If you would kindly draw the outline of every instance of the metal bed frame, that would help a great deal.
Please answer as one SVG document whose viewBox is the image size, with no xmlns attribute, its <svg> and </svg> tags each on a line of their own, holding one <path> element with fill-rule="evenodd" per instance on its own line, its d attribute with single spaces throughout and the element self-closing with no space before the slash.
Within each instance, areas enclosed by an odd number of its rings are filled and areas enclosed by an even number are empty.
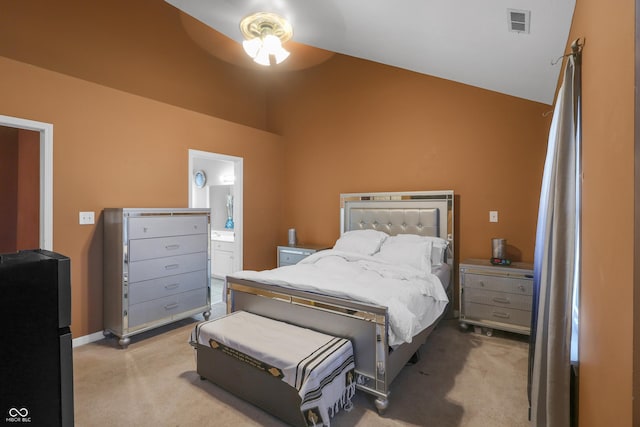
<svg viewBox="0 0 640 427">
<path fill-rule="evenodd" d="M 382 415 L 389 405 L 390 386 L 393 380 L 425 341 L 440 319 L 414 337 L 411 343 L 406 343 L 391 349 L 388 345 L 389 315 L 387 307 L 266 284 L 227 276 L 227 313 L 243 310 L 336 336 L 349 338 L 353 342 L 358 389 L 375 396 L 375 406 Z M 453 287 L 454 239 L 453 229 L 454 219 L 454 191 L 427 191 L 423 192 L 345 194 L 341 195 L 341 232 L 359 229 L 374 229 L 384 231 L 391 235 L 407 233 L 446 238 L 449 243 L 446 260 L 450 268 L 449 292 L 450 302 Z"/>
</svg>

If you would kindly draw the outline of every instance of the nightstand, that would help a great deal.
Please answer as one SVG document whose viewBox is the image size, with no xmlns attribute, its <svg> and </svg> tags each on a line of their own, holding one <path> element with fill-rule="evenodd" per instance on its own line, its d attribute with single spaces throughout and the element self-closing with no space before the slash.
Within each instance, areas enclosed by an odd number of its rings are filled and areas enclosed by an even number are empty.
<svg viewBox="0 0 640 427">
<path fill-rule="evenodd" d="M 318 251 L 330 248 L 322 245 L 311 245 L 300 244 L 293 246 L 277 246 L 277 266 L 279 267 L 296 264 L 301 260 Z"/>
<path fill-rule="evenodd" d="M 465 329 L 470 324 L 486 328 L 486 334 L 491 337 L 493 328 L 528 335 L 530 334 L 533 287 L 533 266 L 528 263 L 515 262 L 508 266 L 494 266 L 488 260 L 468 259 L 460 264 L 459 286 L 460 296 L 460 326 Z"/>
</svg>

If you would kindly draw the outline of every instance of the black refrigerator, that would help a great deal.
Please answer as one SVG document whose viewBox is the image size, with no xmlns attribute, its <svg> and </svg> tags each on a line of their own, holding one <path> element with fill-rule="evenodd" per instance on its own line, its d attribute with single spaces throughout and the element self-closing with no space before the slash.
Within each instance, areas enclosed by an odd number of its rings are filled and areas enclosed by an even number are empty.
<svg viewBox="0 0 640 427">
<path fill-rule="evenodd" d="M 0 363 L 0 425 L 61 426 L 74 426 L 73 394 L 72 337 L 70 328 L 71 312 L 70 259 L 65 256 L 44 250 L 30 250 L 0 255 Z"/>
</svg>

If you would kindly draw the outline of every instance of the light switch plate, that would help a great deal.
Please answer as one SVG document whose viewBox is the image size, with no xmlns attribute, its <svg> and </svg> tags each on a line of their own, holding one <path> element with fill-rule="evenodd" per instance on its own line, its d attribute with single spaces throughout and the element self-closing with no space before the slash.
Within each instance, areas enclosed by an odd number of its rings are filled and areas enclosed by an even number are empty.
<svg viewBox="0 0 640 427">
<path fill-rule="evenodd" d="M 83 225 L 90 224 L 94 224 L 95 222 L 95 216 L 94 212 L 79 212 L 79 224 Z"/>
<path fill-rule="evenodd" d="M 489 221 L 492 222 L 498 222 L 498 211 L 490 211 L 489 214 Z"/>
</svg>

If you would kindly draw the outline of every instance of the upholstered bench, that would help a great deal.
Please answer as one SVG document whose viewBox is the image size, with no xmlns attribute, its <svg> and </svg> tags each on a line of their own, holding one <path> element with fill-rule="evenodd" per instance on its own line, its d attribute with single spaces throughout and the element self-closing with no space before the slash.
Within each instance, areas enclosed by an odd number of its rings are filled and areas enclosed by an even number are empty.
<svg viewBox="0 0 640 427">
<path fill-rule="evenodd" d="M 196 325 L 191 335 L 191 343 L 196 349 L 197 371 L 199 375 L 294 426 L 330 426 L 330 418 L 341 409 L 349 410 L 355 390 L 354 359 L 351 341 L 242 311 L 238 311 L 221 318 L 203 322 Z"/>
</svg>

